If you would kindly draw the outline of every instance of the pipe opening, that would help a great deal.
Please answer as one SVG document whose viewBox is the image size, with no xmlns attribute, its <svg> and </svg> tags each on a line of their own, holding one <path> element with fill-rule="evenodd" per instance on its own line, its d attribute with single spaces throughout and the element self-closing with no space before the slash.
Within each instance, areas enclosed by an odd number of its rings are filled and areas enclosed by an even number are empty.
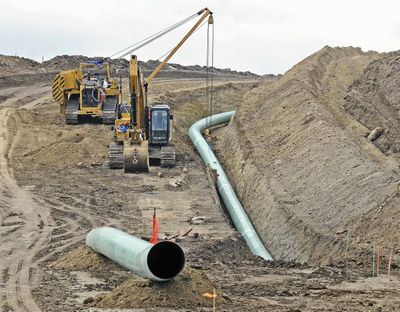
<svg viewBox="0 0 400 312">
<path fill-rule="evenodd" d="M 147 261 L 148 267 L 152 274 L 157 277 L 161 279 L 170 279 L 176 276 L 180 273 L 184 266 L 185 262 L 185 258 L 183 250 L 176 244 L 172 242 L 167 241 L 163 241 L 158 243 L 151 248 L 148 254 Z"/>
</svg>

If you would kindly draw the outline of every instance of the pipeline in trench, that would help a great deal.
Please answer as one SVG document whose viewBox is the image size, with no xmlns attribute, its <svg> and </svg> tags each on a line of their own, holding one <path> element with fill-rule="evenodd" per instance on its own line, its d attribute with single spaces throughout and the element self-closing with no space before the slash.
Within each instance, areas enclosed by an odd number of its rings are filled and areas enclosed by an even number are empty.
<svg viewBox="0 0 400 312">
<path fill-rule="evenodd" d="M 273 259 L 269 252 L 261 241 L 252 224 L 234 191 L 223 169 L 211 148 L 202 135 L 202 131 L 208 128 L 228 123 L 231 119 L 235 112 L 231 111 L 210 116 L 202 119 L 193 124 L 189 130 L 189 137 L 203 160 L 207 166 L 216 171 L 217 175 L 217 188 L 234 224 L 236 228 L 243 237 L 252 253 L 265 259 L 265 260 L 272 261 Z"/>
</svg>

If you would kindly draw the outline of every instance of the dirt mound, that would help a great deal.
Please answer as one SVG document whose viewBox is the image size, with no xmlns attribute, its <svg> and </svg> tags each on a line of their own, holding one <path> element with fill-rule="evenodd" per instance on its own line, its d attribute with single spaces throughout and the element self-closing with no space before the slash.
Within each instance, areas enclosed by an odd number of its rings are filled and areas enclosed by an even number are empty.
<svg viewBox="0 0 400 312">
<path fill-rule="evenodd" d="M 400 72 L 400 50 L 389 54 L 380 59 L 373 62 L 367 67 L 359 79 L 358 78 L 350 88 L 345 100 L 345 108 L 349 112 L 359 121 L 371 131 L 376 128 L 381 127 L 384 132 L 373 142 L 377 147 L 387 155 L 394 154 L 398 157 L 400 156 Z"/>
<path fill-rule="evenodd" d="M 21 57 L 7 56 L 0 54 L 0 78 L 5 77 L 32 74 L 39 74 L 43 75 L 71 69 L 78 68 L 80 63 L 86 63 L 92 61 L 97 61 L 108 62 L 111 66 L 112 71 L 118 69 L 122 70 L 122 75 L 126 77 L 129 65 L 129 61 L 125 59 L 114 59 L 99 56 L 95 57 L 89 57 L 81 55 L 61 55 L 40 63 L 30 59 Z M 174 63 L 168 63 L 164 69 L 160 73 L 157 77 L 166 78 L 204 78 L 208 75 L 206 66 L 193 65 L 187 66 Z M 231 77 L 254 78 L 261 77 L 258 75 L 248 71 L 244 72 L 233 70 L 229 68 L 224 69 L 218 68 L 214 68 L 213 72 L 216 77 Z M 139 61 L 145 75 L 149 75 L 161 62 L 158 60 L 148 60 L 147 62 Z M 270 74 L 268 78 L 274 78 Z"/>
<path fill-rule="evenodd" d="M 29 73 L 36 72 L 38 69 L 40 65 L 39 63 L 33 60 L 26 58 L 15 56 L 11 56 L 1 55 L 0 53 L 0 77 L 18 73 L 22 74 L 23 73 Z"/>
<path fill-rule="evenodd" d="M 113 59 L 105 57 L 90 57 L 79 55 L 63 55 L 61 56 L 57 56 L 49 60 L 42 63 L 41 66 L 47 70 L 57 72 L 55 71 L 65 70 L 78 67 L 80 63 L 83 63 L 96 60 L 99 61 L 108 62 L 113 69 L 119 69 L 123 70 L 123 75 L 125 75 L 129 66 L 129 62 L 125 59 Z M 157 77 L 167 77 L 171 78 L 176 77 L 180 78 L 191 77 L 206 77 L 207 73 L 207 69 L 205 66 L 193 65 L 186 66 L 174 63 L 168 63 Z M 218 68 L 214 68 L 214 75 L 219 76 L 238 76 L 250 78 L 260 77 L 258 75 L 248 71 L 244 72 L 233 70 L 229 68 L 225 69 Z M 147 62 L 139 61 L 140 64 L 145 75 L 149 75 L 155 68 L 162 63 L 158 60 L 148 60 Z M 271 75 L 267 78 L 272 78 Z"/>
<path fill-rule="evenodd" d="M 113 263 L 106 258 L 96 253 L 86 246 L 82 245 L 77 248 L 70 251 L 65 254 L 61 257 L 56 260 L 51 266 L 56 269 L 71 270 L 78 270 L 95 271 L 107 268 L 108 270 Z"/>
<path fill-rule="evenodd" d="M 14 160 L 16 168 L 23 168 L 23 164 L 30 163 L 31 165 L 30 169 L 36 170 L 42 167 L 50 167 L 54 169 L 63 169 L 73 167 L 78 167 L 97 166 L 103 164 L 106 160 L 108 145 L 111 140 L 112 134 L 107 126 L 103 125 L 89 124 L 85 124 L 81 127 L 65 126 L 63 118 L 61 114 L 50 112 L 46 109 L 38 109 L 33 115 L 29 110 L 23 109 L 19 109 L 10 121 L 10 126 L 16 134 L 29 129 L 26 139 L 29 140 L 29 144 L 20 147 L 16 147 L 17 155 Z M 65 155 L 70 155 L 70 157 L 65 157 Z M 84 135 L 87 133 L 91 135 Z"/>
<path fill-rule="evenodd" d="M 104 57 L 90 57 L 79 55 L 61 55 L 44 62 L 40 65 L 50 71 L 55 71 L 66 70 L 74 68 L 78 68 L 80 63 L 86 63 L 92 61 L 98 61 L 107 62 L 111 64 L 112 68 L 121 69 L 127 69 L 129 66 L 129 62 L 124 59 L 112 59 Z"/>
<path fill-rule="evenodd" d="M 93 300 L 87 300 L 89 306 L 101 308 L 152 308 L 156 307 L 173 308 L 183 308 L 206 307 L 210 307 L 210 300 L 203 296 L 204 293 L 212 293 L 214 286 L 204 273 L 196 269 L 188 268 L 175 279 L 164 283 L 157 283 L 141 279 L 132 279 L 128 280 L 109 293 L 98 294 Z M 222 300 L 220 296 L 217 301 L 221 304 Z"/>
<path fill-rule="evenodd" d="M 365 214 L 377 211 L 397 194 L 398 174 L 395 167 L 362 136 L 366 129 L 343 110 L 343 99 L 347 89 L 361 74 L 368 64 L 380 56 L 373 52 L 364 53 L 358 48 L 334 48 L 326 47 L 295 66 L 278 80 L 267 82 L 247 94 L 247 100 L 242 103 L 219 144 L 220 154 L 245 208 L 264 242 L 276 259 L 304 261 L 315 263 L 325 263 L 336 257 L 342 257 L 346 249 L 346 233 L 351 232 L 353 240 L 357 240 L 356 228 L 366 224 Z M 380 233 L 386 239 L 391 233 Z"/>
</svg>

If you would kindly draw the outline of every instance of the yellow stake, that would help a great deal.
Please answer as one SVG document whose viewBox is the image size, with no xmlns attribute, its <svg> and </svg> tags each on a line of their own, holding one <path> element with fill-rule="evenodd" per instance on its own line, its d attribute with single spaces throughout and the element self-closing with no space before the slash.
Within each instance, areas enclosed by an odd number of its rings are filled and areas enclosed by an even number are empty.
<svg viewBox="0 0 400 312">
<path fill-rule="evenodd" d="M 378 245 L 376 251 L 377 255 L 376 266 L 377 266 L 376 269 L 376 276 L 380 275 L 379 274 L 380 266 L 380 248 Z"/>
<path fill-rule="evenodd" d="M 393 252 L 393 248 L 390 252 L 390 253 L 388 261 L 388 277 L 390 274 L 391 268 L 392 258 Z"/>
<path fill-rule="evenodd" d="M 212 311 L 215 312 L 216 310 L 216 298 L 217 296 L 215 288 L 213 290 L 213 294 L 208 293 L 204 293 L 203 296 L 207 298 L 212 298 L 213 300 L 213 306 Z"/>
<path fill-rule="evenodd" d="M 216 310 L 216 291 L 214 287 L 213 292 L 213 312 L 217 311 Z"/>
</svg>

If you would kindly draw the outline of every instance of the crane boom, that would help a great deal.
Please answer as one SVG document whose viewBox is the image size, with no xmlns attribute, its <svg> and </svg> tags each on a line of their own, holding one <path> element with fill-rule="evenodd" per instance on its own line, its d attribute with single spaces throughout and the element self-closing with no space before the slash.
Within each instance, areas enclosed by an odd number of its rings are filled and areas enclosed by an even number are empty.
<svg viewBox="0 0 400 312">
<path fill-rule="evenodd" d="M 163 62 L 158 65 L 158 66 L 150 75 L 146 80 L 146 84 L 149 84 L 156 75 L 164 68 L 167 63 L 177 51 L 184 43 L 196 30 L 208 15 L 209 17 L 208 23 L 212 25 L 213 21 L 212 12 L 207 8 L 204 9 L 198 12 L 198 15 L 203 14 L 199 20 L 196 23 L 182 39 L 168 55 L 164 60 Z"/>
<path fill-rule="evenodd" d="M 143 75 L 136 56 L 131 54 L 129 69 L 129 92 L 130 94 L 129 105 L 120 105 L 119 110 L 119 118 L 115 120 L 114 131 L 114 142 L 110 145 L 109 154 L 109 160 L 110 168 L 124 168 L 124 172 L 149 172 L 149 165 L 159 165 L 162 167 L 174 167 L 176 162 L 175 148 L 171 140 L 172 136 L 172 126 L 171 121 L 173 117 L 170 108 L 167 104 L 161 104 L 147 105 L 147 86 L 160 71 L 161 71 L 176 52 L 195 31 L 200 28 L 204 20 L 208 17 L 208 23 L 213 25 L 213 17 L 212 12 L 206 8 L 195 14 L 201 16 L 195 24 L 167 56 L 153 71 L 147 79 L 143 79 Z M 125 112 L 129 110 L 128 114 Z"/>
</svg>

